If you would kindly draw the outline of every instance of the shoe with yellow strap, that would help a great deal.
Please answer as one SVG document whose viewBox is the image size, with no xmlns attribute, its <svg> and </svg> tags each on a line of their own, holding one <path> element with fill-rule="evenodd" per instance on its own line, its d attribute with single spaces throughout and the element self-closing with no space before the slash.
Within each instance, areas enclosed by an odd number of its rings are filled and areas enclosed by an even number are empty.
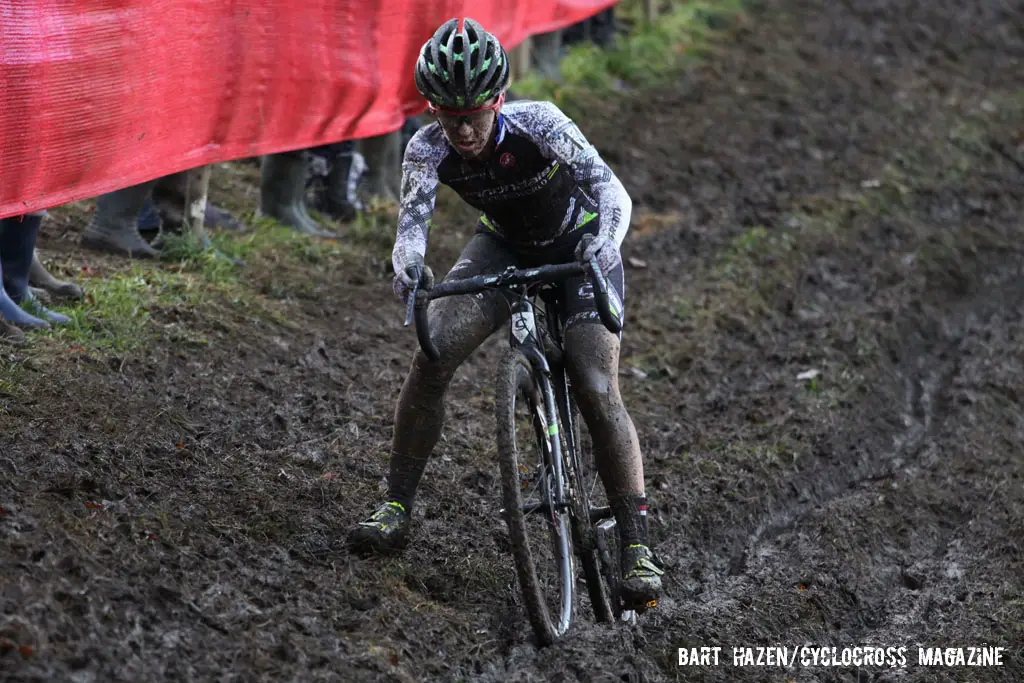
<svg viewBox="0 0 1024 683">
<path fill-rule="evenodd" d="M 382 552 L 401 549 L 408 543 L 410 516 L 405 506 L 396 501 L 386 501 L 367 519 L 359 523 L 349 534 L 349 544 L 354 550 L 376 552 Z"/>
<path fill-rule="evenodd" d="M 646 545 L 634 543 L 623 546 L 621 554 L 622 577 L 620 584 L 620 593 L 624 606 L 633 609 L 655 607 L 662 592 L 661 577 L 665 571 L 659 564 L 650 548 Z"/>
</svg>

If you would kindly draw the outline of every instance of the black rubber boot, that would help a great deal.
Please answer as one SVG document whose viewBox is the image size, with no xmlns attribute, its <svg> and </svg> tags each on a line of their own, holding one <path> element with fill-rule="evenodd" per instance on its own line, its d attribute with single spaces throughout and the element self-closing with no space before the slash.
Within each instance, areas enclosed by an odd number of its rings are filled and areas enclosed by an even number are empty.
<svg viewBox="0 0 1024 683">
<path fill-rule="evenodd" d="M 367 170 L 364 185 L 367 195 L 384 201 L 396 202 L 401 182 L 401 160 L 400 156 L 402 140 L 401 130 L 387 134 L 363 139 L 359 141 L 359 146 L 367 165 Z"/>
<path fill-rule="evenodd" d="M 3 343 L 15 346 L 23 345 L 26 341 L 24 333 L 19 329 L 0 316 L 0 343 Z"/>
<path fill-rule="evenodd" d="M 357 188 L 361 177 L 366 168 L 362 155 L 357 152 L 355 142 L 349 141 L 339 145 L 339 151 L 333 158 L 326 180 L 326 184 L 321 210 L 339 221 L 348 222 L 353 221 L 363 208 L 357 194 Z"/>
<path fill-rule="evenodd" d="M 531 59 L 533 67 L 545 78 L 561 82 L 562 78 L 560 69 L 561 59 L 561 31 L 553 31 L 546 33 L 534 35 L 532 39 Z"/>
<path fill-rule="evenodd" d="M 65 323 L 70 320 L 67 316 L 47 309 L 31 292 L 29 286 L 29 277 L 35 250 L 35 245 L 43 217 L 41 213 L 0 220 L 0 268 L 2 272 L 3 289 L 13 302 L 27 309 L 34 315 L 35 319 L 12 319 L 8 314 L 19 317 L 15 311 L 4 311 L 4 317 L 14 324 L 24 324 L 31 327 L 39 327 L 35 320 L 44 320 L 49 323 Z"/>
<path fill-rule="evenodd" d="M 334 233 L 322 229 L 316 221 L 308 214 L 304 201 L 308 164 L 302 151 L 282 153 L 264 156 L 261 167 L 261 186 L 260 213 L 294 229 L 301 234 L 320 237 L 333 237 Z"/>
<path fill-rule="evenodd" d="M 38 252 L 34 253 L 29 275 L 29 284 L 43 291 L 54 300 L 75 300 L 84 298 L 84 292 L 80 286 L 72 282 L 60 280 L 49 273 L 38 258 Z"/>
<path fill-rule="evenodd" d="M 23 310 L 8 294 L 5 287 L 0 286 L 0 316 L 5 324 L 0 326 L 0 335 L 4 336 L 6 340 L 18 343 L 24 340 L 24 336 L 10 329 L 14 325 L 30 329 L 42 329 L 50 326 L 47 321 L 36 317 Z M 16 218 L 9 218 L 0 223 L 0 232 L 5 229 L 4 223 L 12 220 L 16 221 Z M 3 280 L 3 259 L 0 257 L 0 280 Z"/>
<path fill-rule="evenodd" d="M 140 235 L 137 222 L 156 180 L 152 180 L 103 195 L 97 199 L 96 208 L 93 218 L 83 234 L 81 242 L 82 246 L 93 250 L 110 252 L 135 258 L 155 258 L 159 256 L 159 252 L 151 247 Z"/>
</svg>

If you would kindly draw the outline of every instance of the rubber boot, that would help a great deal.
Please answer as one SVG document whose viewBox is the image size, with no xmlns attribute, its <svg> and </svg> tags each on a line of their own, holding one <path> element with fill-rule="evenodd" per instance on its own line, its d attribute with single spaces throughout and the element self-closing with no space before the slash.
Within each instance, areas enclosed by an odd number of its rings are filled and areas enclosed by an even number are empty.
<svg viewBox="0 0 1024 683">
<path fill-rule="evenodd" d="M 83 234 L 81 242 L 82 246 L 93 250 L 110 252 L 131 257 L 154 258 L 159 257 L 159 252 L 151 247 L 142 237 L 138 230 L 137 221 L 156 180 L 152 180 L 103 195 L 98 198 L 93 218 Z"/>
<path fill-rule="evenodd" d="M 45 292 L 55 300 L 75 300 L 84 298 L 84 293 L 81 287 L 71 282 L 60 280 L 47 271 L 39 259 L 37 250 L 34 254 L 29 274 L 30 285 Z"/>
<path fill-rule="evenodd" d="M 614 8 L 610 8 L 599 13 L 592 18 L 591 39 L 596 45 L 603 48 L 607 48 L 613 45 L 618 29 Z"/>
<path fill-rule="evenodd" d="M 553 31 L 532 36 L 531 55 L 534 68 L 545 78 L 560 82 L 562 80 L 560 68 L 561 58 L 561 31 Z"/>
<path fill-rule="evenodd" d="M 22 301 L 34 301 L 28 289 L 28 274 L 31 264 L 35 241 L 42 215 L 38 214 L 7 218 L 0 221 L 0 280 L 4 284 L 0 289 L 0 314 L 8 323 L 30 329 L 49 328 L 45 312 L 50 312 L 39 304 L 41 317 L 37 317 L 22 309 L 18 304 Z M 57 318 L 54 322 L 66 321 L 67 317 L 54 313 Z"/>
<path fill-rule="evenodd" d="M 401 182 L 401 129 L 392 133 L 363 139 L 359 141 L 360 150 L 365 159 L 368 168 L 364 182 L 365 191 L 371 197 L 386 201 L 396 202 Z"/>
<path fill-rule="evenodd" d="M 335 155 L 326 179 L 326 184 L 321 211 L 342 222 L 351 222 L 363 208 L 357 194 L 357 186 L 366 166 L 363 156 L 357 152 L 355 142 L 349 141 L 340 145 L 340 151 Z"/>
<path fill-rule="evenodd" d="M 261 181 L 260 214 L 273 218 L 302 234 L 321 237 L 334 237 L 333 233 L 321 229 L 319 225 L 307 212 L 304 199 L 308 164 L 302 151 L 268 155 L 263 158 L 261 169 Z"/>
<path fill-rule="evenodd" d="M 12 324 L 8 322 L 4 319 L 0 317 L 0 343 L 5 343 L 10 345 L 19 346 L 25 343 L 25 336 L 23 332 Z"/>
<path fill-rule="evenodd" d="M 430 122 L 418 117 L 407 117 L 401 131 L 401 144 L 399 158 L 404 160 L 405 151 L 409 142 L 418 130 Z"/>
<path fill-rule="evenodd" d="M 152 199 L 147 198 L 136 221 L 139 232 L 147 241 L 150 241 L 160 233 L 163 223 L 161 216 L 156 207 Z"/>
</svg>

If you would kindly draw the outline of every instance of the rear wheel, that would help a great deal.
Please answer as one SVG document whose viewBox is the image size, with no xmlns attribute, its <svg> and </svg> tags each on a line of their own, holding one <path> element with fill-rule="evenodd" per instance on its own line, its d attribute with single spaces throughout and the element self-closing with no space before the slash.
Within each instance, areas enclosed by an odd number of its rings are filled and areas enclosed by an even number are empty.
<svg viewBox="0 0 1024 683">
<path fill-rule="evenodd" d="M 558 439 L 556 414 L 549 420 L 548 407 L 554 405 L 550 384 L 543 374 L 533 372 L 531 365 L 521 351 L 514 349 L 505 355 L 499 369 L 496 386 L 497 441 L 503 496 L 503 512 L 509 531 L 514 561 L 527 615 L 539 644 L 549 645 L 566 632 L 571 622 L 573 609 L 575 572 L 572 549 L 571 515 L 564 499 L 568 489 L 565 475 L 554 466 L 552 439 Z"/>
</svg>

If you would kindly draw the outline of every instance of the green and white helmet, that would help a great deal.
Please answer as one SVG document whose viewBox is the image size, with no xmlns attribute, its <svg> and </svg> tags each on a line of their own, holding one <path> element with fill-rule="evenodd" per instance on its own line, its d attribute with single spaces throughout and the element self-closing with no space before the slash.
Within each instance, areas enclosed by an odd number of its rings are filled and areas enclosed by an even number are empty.
<svg viewBox="0 0 1024 683">
<path fill-rule="evenodd" d="M 485 30 L 475 20 L 464 18 L 462 31 L 458 30 L 458 19 L 453 18 L 443 24 L 423 46 L 415 68 L 415 81 L 418 91 L 435 106 L 447 109 L 462 110 L 475 108 L 504 91 L 509 82 L 509 62 L 507 54 L 495 36 Z"/>
</svg>

